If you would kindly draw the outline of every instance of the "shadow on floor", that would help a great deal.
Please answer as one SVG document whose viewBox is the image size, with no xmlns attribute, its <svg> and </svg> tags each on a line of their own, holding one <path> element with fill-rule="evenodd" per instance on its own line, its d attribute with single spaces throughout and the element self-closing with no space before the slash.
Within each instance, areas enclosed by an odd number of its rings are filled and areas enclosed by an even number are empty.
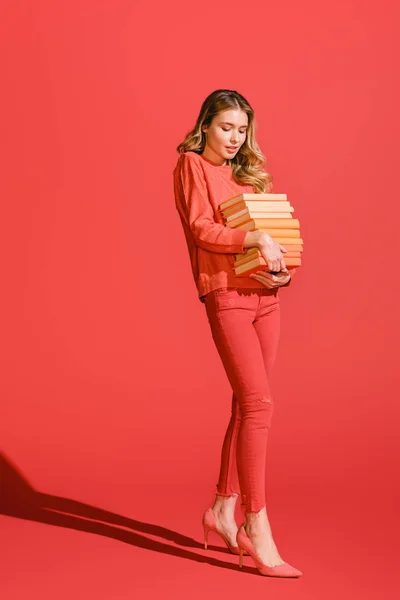
<svg viewBox="0 0 400 600">
<path fill-rule="evenodd" d="M 189 551 L 171 544 L 205 551 L 204 545 L 193 539 L 161 526 L 132 519 L 72 499 L 60 497 L 36 491 L 9 458 L 0 452 L 0 514 L 13 517 L 108 537 L 140 548 L 171 555 L 201 563 L 232 570 L 239 570 L 238 563 L 223 562 L 196 552 Z M 172 543 L 164 543 L 151 539 L 139 533 L 160 537 Z M 208 549 L 227 553 L 232 556 L 227 548 L 222 548 L 208 545 Z M 256 569 L 243 566 L 242 572 L 254 573 Z M 233 557 L 238 560 L 237 556 Z"/>
</svg>

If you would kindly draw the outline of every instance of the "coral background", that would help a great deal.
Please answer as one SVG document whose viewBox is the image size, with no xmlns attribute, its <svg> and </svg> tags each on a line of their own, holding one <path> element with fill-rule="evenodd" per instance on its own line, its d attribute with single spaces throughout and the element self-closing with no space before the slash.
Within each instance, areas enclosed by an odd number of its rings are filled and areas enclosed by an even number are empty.
<svg viewBox="0 0 400 600">
<path fill-rule="evenodd" d="M 172 2 L 8 0 L 0 6 L 2 103 L 1 330 L 1 597 L 8 600 L 164 598 L 189 600 L 269 594 L 276 599 L 394 598 L 398 593 L 399 465 L 399 284 L 397 264 L 399 99 L 397 3 L 344 0 L 326 4 L 315 0 L 270 2 Z M 229 418 L 231 392 L 191 276 L 186 246 L 173 197 L 172 172 L 178 157 L 176 147 L 194 124 L 203 99 L 216 88 L 234 88 L 246 97 L 256 112 L 257 138 L 274 178 L 274 191 L 287 193 L 304 237 L 303 263 L 289 288 L 280 291 L 283 328 L 272 383 L 276 405 L 268 450 L 268 515 L 280 555 L 305 573 L 299 580 L 281 580 L 259 576 L 249 556 L 242 572 L 219 538 L 210 533 L 209 550 L 204 550 L 201 516 L 213 500 L 222 441 Z M 237 523 L 244 518 L 238 505 Z"/>
</svg>

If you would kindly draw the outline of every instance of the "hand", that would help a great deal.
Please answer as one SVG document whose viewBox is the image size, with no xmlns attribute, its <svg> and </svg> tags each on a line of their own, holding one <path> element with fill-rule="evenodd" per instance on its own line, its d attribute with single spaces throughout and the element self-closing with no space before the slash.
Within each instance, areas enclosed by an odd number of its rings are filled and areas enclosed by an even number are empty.
<svg viewBox="0 0 400 600">
<path fill-rule="evenodd" d="M 266 269 L 257 272 L 249 275 L 250 278 L 255 279 L 261 283 L 266 287 L 270 289 L 273 289 L 287 284 L 291 277 L 291 275 L 286 267 L 277 273 L 278 274 L 271 273 Z"/>
<path fill-rule="evenodd" d="M 261 254 L 267 263 L 268 271 L 272 271 L 279 272 L 286 268 L 283 256 L 282 255 L 282 251 L 286 253 L 287 249 L 282 246 L 278 243 L 267 233 L 263 232 L 262 234 L 261 241 L 259 247 Z"/>
</svg>

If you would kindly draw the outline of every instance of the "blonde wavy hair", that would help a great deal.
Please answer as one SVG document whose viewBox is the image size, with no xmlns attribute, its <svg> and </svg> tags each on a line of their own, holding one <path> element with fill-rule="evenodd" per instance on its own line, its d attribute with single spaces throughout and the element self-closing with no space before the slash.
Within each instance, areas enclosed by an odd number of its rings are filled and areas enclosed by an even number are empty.
<svg viewBox="0 0 400 600">
<path fill-rule="evenodd" d="M 257 193 L 271 193 L 273 186 L 273 176 L 265 171 L 266 160 L 255 138 L 255 118 L 254 111 L 244 97 L 235 90 L 219 89 L 213 92 L 204 100 L 194 127 L 186 136 L 183 142 L 178 145 L 177 150 L 180 154 L 189 151 L 193 151 L 201 154 L 205 148 L 206 140 L 206 134 L 202 130 L 203 125 L 207 126 L 211 124 L 215 116 L 224 111 L 232 109 L 241 109 L 248 115 L 248 127 L 245 141 L 234 158 L 228 161 L 232 168 L 233 176 L 237 183 L 253 185 Z"/>
</svg>

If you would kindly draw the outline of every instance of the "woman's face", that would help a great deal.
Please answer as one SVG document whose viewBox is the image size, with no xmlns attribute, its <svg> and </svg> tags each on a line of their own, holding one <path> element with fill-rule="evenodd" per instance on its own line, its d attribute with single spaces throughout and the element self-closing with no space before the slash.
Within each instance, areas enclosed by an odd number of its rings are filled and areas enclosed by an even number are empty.
<svg viewBox="0 0 400 600">
<path fill-rule="evenodd" d="M 232 159 L 237 153 L 245 141 L 248 124 L 248 117 L 246 113 L 240 109 L 230 109 L 222 112 L 215 116 L 210 126 L 203 126 L 202 130 L 206 133 L 206 145 L 204 149 L 204 155 L 215 162 L 223 164 L 226 159 Z"/>
</svg>

